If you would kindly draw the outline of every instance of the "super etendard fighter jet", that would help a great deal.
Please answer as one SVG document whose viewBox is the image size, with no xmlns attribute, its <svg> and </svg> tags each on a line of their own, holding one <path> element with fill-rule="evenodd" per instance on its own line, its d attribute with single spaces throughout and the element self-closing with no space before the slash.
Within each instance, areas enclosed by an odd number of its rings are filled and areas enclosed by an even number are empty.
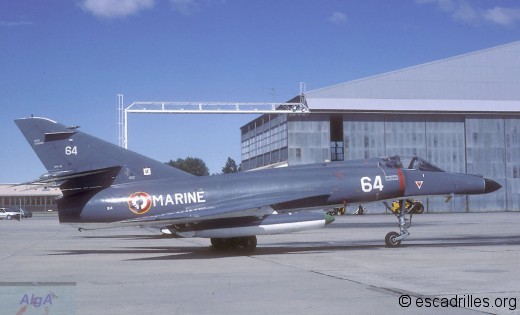
<svg viewBox="0 0 520 315">
<path fill-rule="evenodd" d="M 212 246 L 217 249 L 240 248 L 252 251 L 257 245 L 256 235 L 286 233 L 322 227 L 334 220 L 331 216 L 311 210 L 341 207 L 349 203 L 363 203 L 393 199 L 404 199 L 414 196 L 468 194 L 481 194 L 495 191 L 501 187 L 497 182 L 475 175 L 448 173 L 417 157 L 408 158 L 390 157 L 319 164 L 205 177 L 197 177 L 79 131 L 77 126 L 68 127 L 48 119 L 32 117 L 15 121 L 48 172 L 35 182 L 59 186 L 63 194 L 57 201 L 60 222 L 76 225 L 80 230 L 91 228 L 93 224 L 109 227 L 136 225 L 159 228 L 163 233 L 186 237 L 210 237 Z M 388 232 L 385 241 L 389 247 L 398 246 L 408 235 L 409 221 L 404 210 L 395 212 L 399 225 L 399 232 Z"/>
</svg>

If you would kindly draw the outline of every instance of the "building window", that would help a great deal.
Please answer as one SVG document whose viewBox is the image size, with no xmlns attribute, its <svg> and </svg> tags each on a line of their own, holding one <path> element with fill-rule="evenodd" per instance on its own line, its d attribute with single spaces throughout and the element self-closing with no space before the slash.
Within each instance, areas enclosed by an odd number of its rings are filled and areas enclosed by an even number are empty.
<svg viewBox="0 0 520 315">
<path fill-rule="evenodd" d="M 241 152 L 242 162 L 242 170 L 247 170 L 287 160 L 287 157 L 283 158 L 283 149 L 287 150 L 288 136 L 286 115 L 265 115 L 241 128 L 242 132 L 242 148 Z M 285 156 L 287 155 L 285 151 Z"/>
<path fill-rule="evenodd" d="M 331 161 L 344 161 L 344 150 L 343 139 L 344 135 L 343 126 L 343 114 L 332 114 L 330 117 L 330 139 L 331 157 Z"/>
<path fill-rule="evenodd" d="M 341 141 L 331 141 L 331 161 L 344 161 L 344 151 L 343 142 Z"/>
</svg>

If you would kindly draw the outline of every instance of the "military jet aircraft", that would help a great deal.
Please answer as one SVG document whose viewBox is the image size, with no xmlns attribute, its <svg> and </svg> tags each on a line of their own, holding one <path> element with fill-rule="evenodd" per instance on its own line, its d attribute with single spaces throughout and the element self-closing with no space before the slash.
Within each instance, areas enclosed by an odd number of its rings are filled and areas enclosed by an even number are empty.
<svg viewBox="0 0 520 315">
<path fill-rule="evenodd" d="M 210 237 L 213 248 L 221 250 L 239 248 L 251 251 L 257 247 L 256 235 L 286 233 L 322 227 L 334 220 L 333 216 L 311 210 L 339 207 L 352 203 L 363 203 L 430 195 L 482 194 L 498 190 L 501 186 L 496 182 L 476 175 L 448 173 L 418 157 L 387 157 L 318 164 L 204 177 L 197 177 L 79 131 L 77 126 L 67 126 L 45 118 L 32 117 L 15 120 L 16 123 L 47 170 L 35 183 L 59 186 L 63 195 L 57 201 L 60 222 L 76 225 L 80 230 L 105 227 L 138 226 L 159 228 L 163 233 L 184 237 Z M 397 211 L 399 232 L 389 232 L 384 240 L 389 247 L 397 247 L 408 234 L 409 222 L 406 211 Z"/>
</svg>

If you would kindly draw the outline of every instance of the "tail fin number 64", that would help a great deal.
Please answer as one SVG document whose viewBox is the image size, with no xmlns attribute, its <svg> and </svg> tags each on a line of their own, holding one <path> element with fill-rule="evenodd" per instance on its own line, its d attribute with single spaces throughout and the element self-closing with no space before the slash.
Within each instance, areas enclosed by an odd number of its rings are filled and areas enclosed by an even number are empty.
<svg viewBox="0 0 520 315">
<path fill-rule="evenodd" d="M 382 183 L 382 181 L 381 176 L 375 176 L 375 177 L 372 185 L 372 179 L 369 177 L 362 177 L 360 180 L 361 184 L 361 188 L 363 192 L 370 192 L 375 189 L 382 191 L 384 187 Z"/>
<path fill-rule="evenodd" d="M 65 148 L 65 154 L 68 155 L 77 155 L 78 153 L 77 146 L 68 146 L 66 147 Z"/>
</svg>

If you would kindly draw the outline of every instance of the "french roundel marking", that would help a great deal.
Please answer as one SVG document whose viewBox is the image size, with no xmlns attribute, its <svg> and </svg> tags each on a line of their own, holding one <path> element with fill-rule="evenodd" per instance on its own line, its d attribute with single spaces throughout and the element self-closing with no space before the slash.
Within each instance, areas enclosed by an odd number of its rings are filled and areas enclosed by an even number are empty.
<svg viewBox="0 0 520 315">
<path fill-rule="evenodd" d="M 144 192 L 138 192 L 131 194 L 128 200 L 128 205 L 130 210 L 136 214 L 143 214 L 150 210 L 150 209 L 152 205 L 152 199 L 150 195 L 148 193 Z"/>
</svg>

